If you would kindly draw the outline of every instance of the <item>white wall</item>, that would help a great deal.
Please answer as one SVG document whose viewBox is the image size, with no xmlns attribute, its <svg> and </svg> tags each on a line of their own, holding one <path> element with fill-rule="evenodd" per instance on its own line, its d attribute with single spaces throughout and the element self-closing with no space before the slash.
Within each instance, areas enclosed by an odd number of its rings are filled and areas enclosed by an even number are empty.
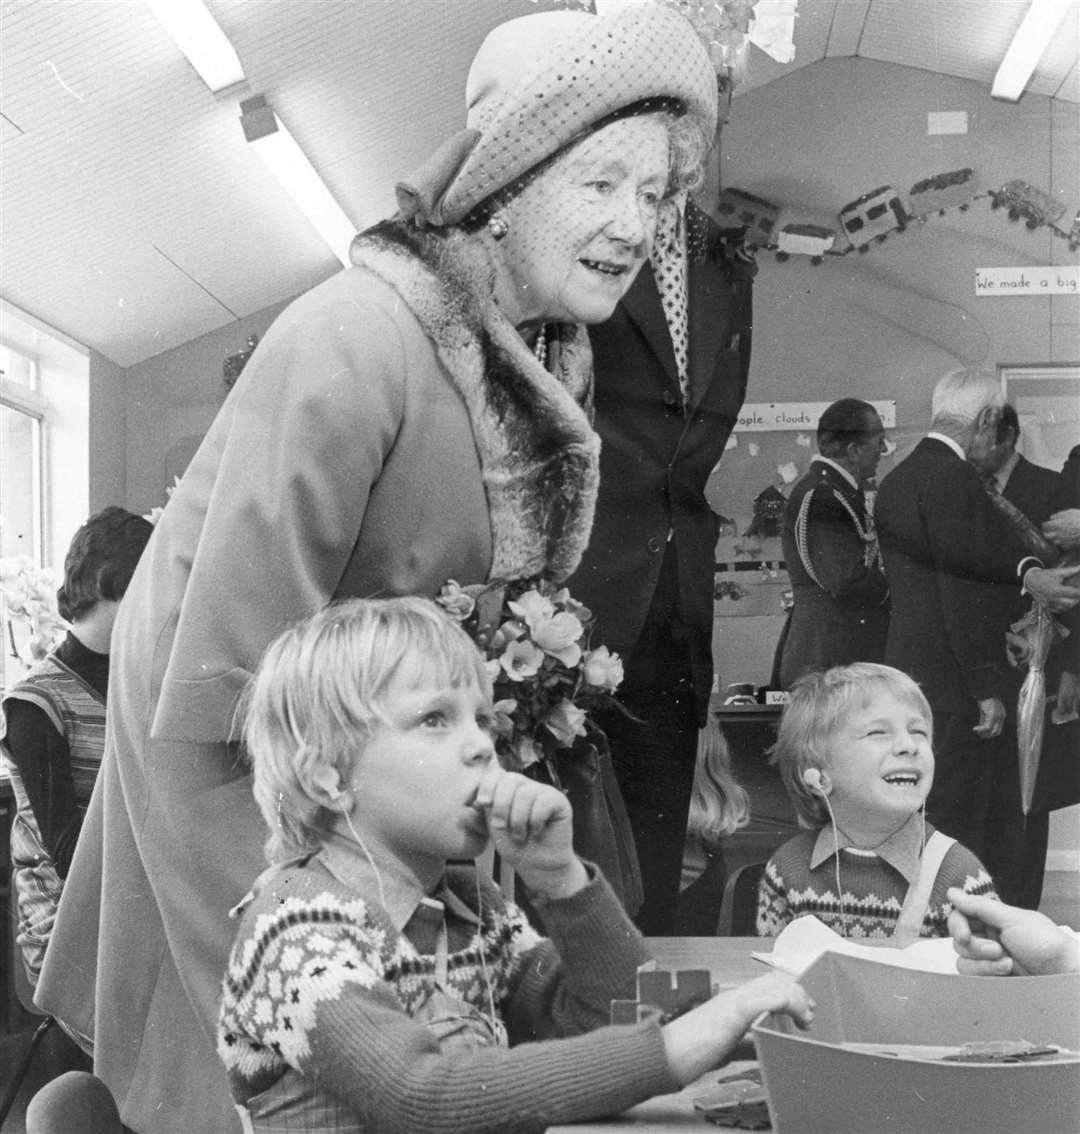
<svg viewBox="0 0 1080 1134">
<path fill-rule="evenodd" d="M 110 504 L 126 505 L 126 411 L 125 370 L 98 353 L 91 351 L 89 361 L 90 402 L 89 407 L 89 513 L 93 513 Z"/>
<path fill-rule="evenodd" d="M 249 335 L 262 336 L 285 303 L 274 305 L 127 369 L 124 374 L 126 429 L 126 483 L 127 507 L 141 513 L 166 502 L 165 488 L 172 483 L 174 474 L 182 471 L 221 405 L 227 392 L 222 376 L 225 357 L 245 349 Z"/>
</svg>

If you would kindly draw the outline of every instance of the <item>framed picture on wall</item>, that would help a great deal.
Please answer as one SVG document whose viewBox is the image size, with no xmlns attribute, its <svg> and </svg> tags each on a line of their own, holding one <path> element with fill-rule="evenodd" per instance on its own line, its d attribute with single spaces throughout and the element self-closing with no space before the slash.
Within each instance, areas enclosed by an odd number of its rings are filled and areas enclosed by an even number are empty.
<svg viewBox="0 0 1080 1134">
<path fill-rule="evenodd" d="M 1080 363 L 1052 363 L 1048 364 L 1001 364 L 998 369 L 1006 399 L 1017 410 L 1021 431 L 1018 449 L 1030 462 L 1059 471 L 1071 448 L 1080 444 Z"/>
</svg>

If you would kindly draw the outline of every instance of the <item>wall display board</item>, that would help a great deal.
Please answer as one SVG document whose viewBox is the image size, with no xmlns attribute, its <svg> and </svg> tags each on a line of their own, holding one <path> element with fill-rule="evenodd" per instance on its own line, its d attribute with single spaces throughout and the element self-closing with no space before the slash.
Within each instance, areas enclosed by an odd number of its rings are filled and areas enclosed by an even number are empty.
<svg viewBox="0 0 1080 1134">
<path fill-rule="evenodd" d="M 722 459 L 706 485 L 706 497 L 722 523 L 716 549 L 714 652 L 717 675 L 714 693 L 735 682 L 766 685 L 771 674 L 773 652 L 786 614 L 790 589 L 779 536 L 782 510 L 792 486 L 805 474 L 816 451 L 816 424 L 829 402 L 747 403 Z M 921 428 L 897 429 L 895 401 L 870 399 L 886 424 L 891 453 L 883 457 L 878 476 L 884 476 L 921 435 Z"/>
<path fill-rule="evenodd" d="M 1074 364 L 1019 365 L 1004 364 L 998 367 L 1007 401 L 1014 405 L 1020 420 L 1021 436 L 1018 448 L 1025 457 L 1037 464 L 1057 470 L 1061 468 L 1071 448 L 1080 443 L 1080 363 Z"/>
</svg>

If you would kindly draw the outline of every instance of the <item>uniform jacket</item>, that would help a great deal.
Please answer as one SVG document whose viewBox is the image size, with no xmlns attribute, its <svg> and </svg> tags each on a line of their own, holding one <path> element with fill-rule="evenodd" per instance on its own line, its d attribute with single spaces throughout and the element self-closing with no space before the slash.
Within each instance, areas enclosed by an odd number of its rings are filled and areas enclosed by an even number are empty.
<svg viewBox="0 0 1080 1134">
<path fill-rule="evenodd" d="M 885 662 L 909 673 L 922 687 L 936 714 L 970 712 L 978 700 L 1004 696 L 1009 685 L 1001 625 L 995 613 L 995 584 L 1019 589 L 1018 569 L 1029 553 L 990 500 L 975 469 L 941 440 L 925 437 L 910 455 L 884 478 L 876 499 L 875 517 L 892 603 Z"/>
<path fill-rule="evenodd" d="M 592 538 L 570 589 L 599 618 L 598 638 L 627 659 L 637 643 L 656 587 L 669 535 L 678 554 L 680 606 L 689 634 L 688 672 L 692 673 L 698 711 L 703 722 L 711 689 L 715 551 L 719 524 L 703 493 L 707 479 L 722 455 L 744 399 L 751 351 L 753 264 L 742 261 L 722 242 L 716 225 L 691 202 L 687 207 L 689 363 L 691 406 L 684 414 L 673 348 L 652 269 L 647 263 L 609 321 L 590 328 L 595 372 L 595 425 L 602 439 L 600 492 Z"/>
<path fill-rule="evenodd" d="M 815 460 L 806 475 L 794 486 L 785 507 L 782 534 L 784 556 L 793 591 L 794 603 L 781 657 L 780 679 L 785 688 L 804 673 L 854 661 L 882 661 L 889 617 L 889 593 L 863 491 L 853 486 L 837 469 L 825 461 Z"/>
<path fill-rule="evenodd" d="M 126 1125 L 156 1132 L 228 1131 L 238 1128 L 214 1045 L 216 1003 L 233 930 L 226 914 L 261 871 L 264 826 L 235 746 L 237 699 L 267 643 L 285 627 L 339 597 L 436 592 L 449 577 L 465 585 L 497 575 L 570 574 L 588 537 L 596 488 L 598 441 L 586 417 L 590 368 L 587 335 L 577 326 L 559 328 L 561 382 L 542 369 L 491 300 L 490 269 L 459 236 L 418 238 L 390 224 L 358 239 L 354 266 L 312 290 L 282 313 L 252 356 L 165 509 L 119 610 L 113 641 L 109 733 L 99 784 L 84 825 L 39 988 L 39 1003 L 95 1040 L 95 1069 L 118 1098 Z"/>
</svg>

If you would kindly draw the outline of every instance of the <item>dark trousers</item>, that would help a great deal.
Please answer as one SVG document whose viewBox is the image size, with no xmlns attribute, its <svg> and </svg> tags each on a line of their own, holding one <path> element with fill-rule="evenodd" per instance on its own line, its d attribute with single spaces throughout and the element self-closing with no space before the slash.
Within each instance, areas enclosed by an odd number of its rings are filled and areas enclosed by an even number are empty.
<svg viewBox="0 0 1080 1134">
<path fill-rule="evenodd" d="M 696 704 L 692 686 L 686 633 L 678 611 L 675 555 L 669 546 L 660 580 L 642 635 L 626 664 L 619 699 L 638 721 L 609 710 L 599 722 L 608 734 L 615 772 L 632 827 L 642 875 L 644 903 L 635 920 L 644 935 L 669 936 L 674 933 L 689 805 L 694 775 L 698 733 Z"/>
<path fill-rule="evenodd" d="M 1022 897 L 1025 855 L 1025 823 L 1020 807 L 1015 740 L 1006 732 L 991 740 L 982 739 L 971 730 L 978 722 L 978 711 L 973 708 L 970 712 L 954 713 L 934 711 L 935 779 L 927 804 L 927 818 L 937 829 L 954 838 L 976 855 L 994 878 L 996 889 L 1003 900 L 1016 905 Z"/>
</svg>

